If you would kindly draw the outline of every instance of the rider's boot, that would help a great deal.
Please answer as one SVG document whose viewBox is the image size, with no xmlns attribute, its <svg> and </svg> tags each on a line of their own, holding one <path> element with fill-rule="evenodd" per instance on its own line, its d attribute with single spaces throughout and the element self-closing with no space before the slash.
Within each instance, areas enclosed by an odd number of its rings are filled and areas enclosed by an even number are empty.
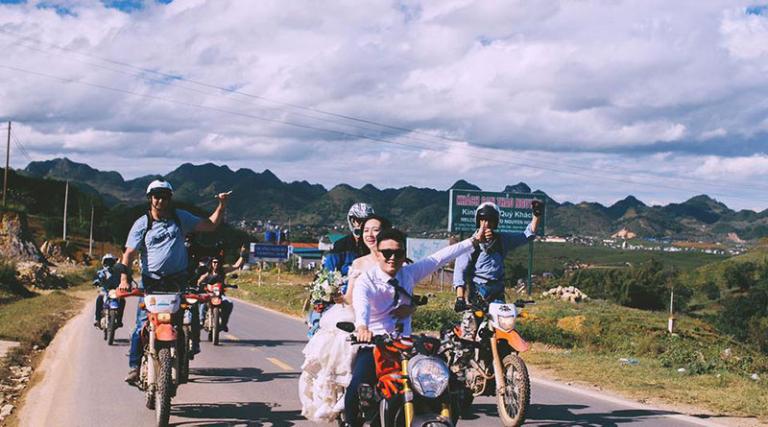
<svg viewBox="0 0 768 427">
<path fill-rule="evenodd" d="M 130 384 L 134 384 L 138 382 L 140 376 L 139 372 L 139 368 L 138 367 L 136 368 L 131 368 L 128 375 L 125 379 L 124 381 Z"/>
</svg>

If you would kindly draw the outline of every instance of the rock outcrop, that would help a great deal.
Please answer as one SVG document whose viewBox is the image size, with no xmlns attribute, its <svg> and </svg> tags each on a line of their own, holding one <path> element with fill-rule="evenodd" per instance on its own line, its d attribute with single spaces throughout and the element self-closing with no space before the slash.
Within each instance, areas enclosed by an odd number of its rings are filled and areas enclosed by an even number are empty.
<svg viewBox="0 0 768 427">
<path fill-rule="evenodd" d="M 558 286 L 547 291 L 542 294 L 543 297 L 551 297 L 566 301 L 573 303 L 583 302 L 589 300 L 589 297 L 577 288 L 573 286 L 566 287 Z"/>
<path fill-rule="evenodd" d="M 8 211 L 0 212 L 0 256 L 6 260 L 17 261 L 44 262 L 44 258 L 33 242 L 27 237 L 26 222 L 24 215 L 16 212 Z"/>
</svg>

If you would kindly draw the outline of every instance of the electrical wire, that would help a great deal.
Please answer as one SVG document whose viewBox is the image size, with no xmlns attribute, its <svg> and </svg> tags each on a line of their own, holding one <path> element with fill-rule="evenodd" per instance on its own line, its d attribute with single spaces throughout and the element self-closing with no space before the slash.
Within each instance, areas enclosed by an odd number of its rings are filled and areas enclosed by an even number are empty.
<svg viewBox="0 0 768 427">
<path fill-rule="evenodd" d="M 294 127 L 336 135 L 346 139 L 350 138 L 363 141 L 378 142 L 405 147 L 411 149 L 442 152 L 442 150 L 431 147 L 409 144 L 404 142 L 362 135 L 358 135 L 347 132 L 317 127 L 280 119 L 269 118 L 241 112 L 215 107 L 135 92 L 71 78 L 62 77 L 17 67 L 0 64 L 1 68 L 55 80 L 65 83 L 83 85 L 113 92 L 185 106 L 199 108 L 253 119 L 273 123 L 282 124 Z M 499 158 L 489 158 L 468 154 L 467 156 L 487 161 L 527 168 L 585 177 L 594 179 L 596 174 L 563 171 L 553 167 L 544 167 L 509 161 Z M 608 178 L 614 181 L 638 185 L 645 185 L 690 193 L 688 189 L 657 183 L 646 183 L 620 178 Z M 711 193 L 716 196 L 755 201 L 755 199 L 728 194 Z"/>
<path fill-rule="evenodd" d="M 46 50 L 23 43 L 18 45 L 22 47 L 44 53 L 52 53 L 52 49 L 94 59 L 141 72 L 133 73 L 89 62 L 79 61 L 87 65 L 151 82 L 174 87 L 208 96 L 224 96 L 220 93 L 211 93 L 176 84 L 179 80 L 196 86 L 239 95 L 285 107 L 321 114 L 326 116 L 408 133 L 428 136 L 438 140 L 427 140 L 409 135 L 404 136 L 405 139 L 431 144 L 440 143 L 454 147 L 456 142 L 466 144 L 462 149 L 475 151 L 486 150 L 491 151 L 494 158 L 500 154 L 507 154 L 508 150 L 495 148 L 474 146 L 467 141 L 430 133 L 410 128 L 392 125 L 371 120 L 280 101 L 217 85 L 186 78 L 181 76 L 141 67 L 125 62 L 83 52 L 37 39 L 0 28 L 0 33 L 17 40 L 34 42 L 52 48 Z M 307 114 L 290 111 L 290 113 L 309 119 L 337 125 L 347 126 L 366 131 L 378 131 L 379 135 L 372 138 L 398 136 L 402 135 L 347 123 L 323 119 Z M 701 185 L 703 178 L 673 177 L 647 172 L 635 172 L 634 175 L 646 178 L 685 181 Z M 754 187 L 735 182 L 729 183 L 719 180 L 716 182 L 708 181 L 706 185 L 728 191 L 736 185 L 740 188 L 762 191 L 762 187 Z M 525 155 L 525 153 L 515 152 L 515 157 L 524 159 L 523 166 L 547 170 L 548 163 Z M 617 180 L 613 177 L 605 174 L 606 170 L 623 175 L 627 171 L 609 166 L 602 169 L 591 168 L 590 177 L 594 178 L 596 173 L 607 177 L 611 180 Z M 582 172 L 587 169 L 582 165 L 570 165 L 562 161 L 558 161 L 558 171 L 563 172 L 564 167 L 576 172 Z M 162 79 L 150 79 L 144 74 L 152 74 L 162 77 Z M 245 102 L 226 96 L 228 100 L 243 103 Z M 619 180 L 619 182 L 639 183 L 635 181 Z M 370 137 L 370 135 L 359 135 L 356 137 Z M 272 110 L 289 111 L 284 108 Z"/>
</svg>

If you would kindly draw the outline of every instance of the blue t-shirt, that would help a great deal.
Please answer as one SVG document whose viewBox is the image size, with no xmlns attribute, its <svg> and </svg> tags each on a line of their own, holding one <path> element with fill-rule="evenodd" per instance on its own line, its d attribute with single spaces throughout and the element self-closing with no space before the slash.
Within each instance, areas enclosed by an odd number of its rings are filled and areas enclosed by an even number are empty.
<svg viewBox="0 0 768 427">
<path fill-rule="evenodd" d="M 188 254 L 184 243 L 186 234 L 192 233 L 201 219 L 184 210 L 177 209 L 176 211 L 180 224 L 180 228 L 172 218 L 153 220 L 151 230 L 147 230 L 145 242 L 141 241 L 147 226 L 147 216 L 144 215 L 135 221 L 129 233 L 126 243 L 126 247 L 136 250 L 140 250 L 141 256 L 142 274 L 156 273 L 163 277 L 186 271 L 188 263 Z"/>
<path fill-rule="evenodd" d="M 474 280 L 475 283 L 483 284 L 489 282 L 495 282 L 504 280 L 504 260 L 507 254 L 512 250 L 533 240 L 535 236 L 531 229 L 530 223 L 523 233 L 514 233 L 498 232 L 494 234 L 499 241 L 500 245 L 496 246 L 499 250 L 487 251 L 492 245 L 485 244 L 481 244 L 481 251 L 478 257 L 475 265 Z M 469 263 L 471 260 L 471 253 L 460 256 L 456 259 L 454 269 L 453 283 L 454 287 L 466 286 L 464 275 Z"/>
</svg>

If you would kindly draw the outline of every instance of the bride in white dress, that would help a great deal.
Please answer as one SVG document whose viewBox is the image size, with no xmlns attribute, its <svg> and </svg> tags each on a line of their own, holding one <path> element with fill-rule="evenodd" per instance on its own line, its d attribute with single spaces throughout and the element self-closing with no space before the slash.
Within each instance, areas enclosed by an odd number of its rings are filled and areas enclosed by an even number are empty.
<svg viewBox="0 0 768 427">
<path fill-rule="evenodd" d="M 365 244 L 370 250 L 370 254 L 355 260 L 349 269 L 348 284 L 345 294 L 339 297 L 336 302 L 321 318 L 318 330 L 309 341 L 303 351 L 305 357 L 299 382 L 299 395 L 302 406 L 302 416 L 313 422 L 333 422 L 344 407 L 344 390 L 351 379 L 353 362 L 357 348 L 347 341 L 349 334 L 336 328 L 337 322 L 354 322 L 354 314 L 352 297 L 355 281 L 360 275 L 376 265 L 376 237 L 380 230 L 392 227 L 388 220 L 374 215 L 365 220 L 362 225 L 362 237 Z"/>
</svg>

